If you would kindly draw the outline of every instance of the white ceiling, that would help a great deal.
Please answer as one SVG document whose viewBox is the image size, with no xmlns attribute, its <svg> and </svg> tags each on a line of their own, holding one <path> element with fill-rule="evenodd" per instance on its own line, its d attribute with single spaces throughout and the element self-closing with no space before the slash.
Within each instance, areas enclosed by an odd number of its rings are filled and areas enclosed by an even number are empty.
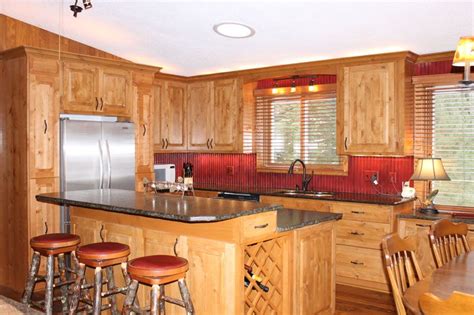
<svg viewBox="0 0 474 315">
<path fill-rule="evenodd" d="M 93 8 L 80 13 L 77 18 L 73 18 L 69 6 L 75 0 L 0 0 L 0 12 L 12 17 L 43 28 L 135 62 L 164 67 L 162 72 L 184 75 L 193 75 L 341 57 L 404 50 L 410 50 L 420 54 L 453 50 L 460 36 L 473 35 L 473 5 L 471 1 L 431 1 L 427 0 L 407 1 L 250 1 L 214 1 L 92 0 Z M 219 36 L 212 29 L 213 25 L 224 21 L 233 21 L 251 25 L 256 31 L 255 37 L 244 39 L 231 39 Z"/>
</svg>

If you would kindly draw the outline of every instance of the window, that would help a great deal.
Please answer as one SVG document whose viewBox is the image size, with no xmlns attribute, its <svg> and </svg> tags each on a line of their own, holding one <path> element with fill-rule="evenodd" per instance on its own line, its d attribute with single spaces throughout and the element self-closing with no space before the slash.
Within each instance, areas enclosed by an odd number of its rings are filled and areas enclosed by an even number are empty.
<svg viewBox="0 0 474 315">
<path fill-rule="evenodd" d="M 318 92 L 301 92 L 305 87 L 299 88 L 293 94 L 281 87 L 278 94 L 272 94 L 271 90 L 255 90 L 256 110 L 256 136 L 255 136 L 258 165 L 259 171 L 287 171 L 291 162 L 296 159 L 302 159 L 307 165 L 308 169 L 319 170 L 319 173 L 332 174 L 343 173 L 348 170 L 345 166 L 345 158 L 339 157 L 336 153 L 336 93 L 334 84 L 318 85 Z"/>
<path fill-rule="evenodd" d="M 474 207 L 474 88 L 462 86 L 455 81 L 449 79 L 448 84 L 443 82 L 432 84 L 417 84 L 415 92 L 415 157 L 430 156 L 441 158 L 451 181 L 432 181 L 432 189 L 438 189 L 439 193 L 436 199 L 437 204 L 452 206 Z"/>
</svg>

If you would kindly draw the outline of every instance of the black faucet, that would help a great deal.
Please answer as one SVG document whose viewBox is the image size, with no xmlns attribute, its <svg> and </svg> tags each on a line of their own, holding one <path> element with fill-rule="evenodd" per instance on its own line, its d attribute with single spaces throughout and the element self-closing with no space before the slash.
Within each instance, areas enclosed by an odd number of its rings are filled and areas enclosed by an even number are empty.
<svg viewBox="0 0 474 315">
<path fill-rule="evenodd" d="M 312 172 L 312 175 L 308 176 L 306 174 L 306 166 L 304 162 L 300 159 L 295 159 L 290 165 L 288 172 L 288 174 L 294 174 L 294 167 L 297 162 L 300 162 L 302 166 L 303 170 L 302 181 L 302 190 L 304 193 L 307 189 L 309 184 L 313 177 L 314 172 Z M 299 186 L 297 185 L 296 184 L 297 190 L 299 190 Z"/>
</svg>

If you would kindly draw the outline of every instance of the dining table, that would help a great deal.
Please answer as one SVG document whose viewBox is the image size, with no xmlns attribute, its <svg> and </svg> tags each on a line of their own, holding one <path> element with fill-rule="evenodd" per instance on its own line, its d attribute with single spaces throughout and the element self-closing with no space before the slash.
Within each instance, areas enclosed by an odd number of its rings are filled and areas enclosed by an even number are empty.
<svg viewBox="0 0 474 315">
<path fill-rule="evenodd" d="M 431 275 L 427 276 L 406 290 L 403 296 L 403 301 L 406 308 L 414 314 L 422 314 L 419 305 L 419 300 L 422 295 L 429 292 L 442 299 L 447 299 L 454 291 L 458 291 L 474 295 L 474 251 L 460 255 L 434 271 Z"/>
</svg>

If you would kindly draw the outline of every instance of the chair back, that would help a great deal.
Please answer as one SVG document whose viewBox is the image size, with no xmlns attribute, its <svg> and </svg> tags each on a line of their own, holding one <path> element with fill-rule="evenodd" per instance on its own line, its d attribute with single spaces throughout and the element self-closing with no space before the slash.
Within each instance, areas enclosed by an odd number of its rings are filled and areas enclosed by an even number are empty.
<svg viewBox="0 0 474 315">
<path fill-rule="evenodd" d="M 442 300 L 438 297 L 430 293 L 426 293 L 421 296 L 419 301 L 420 307 L 424 315 L 472 315 L 474 312 L 474 295 L 472 295 L 460 292 L 454 291 L 450 297 L 446 300 Z"/>
<path fill-rule="evenodd" d="M 434 222 L 431 226 L 429 236 L 430 242 L 437 267 L 439 268 L 447 262 L 464 253 L 470 251 L 470 247 L 467 241 L 466 236 L 468 232 L 468 226 L 464 223 L 454 223 L 445 219 Z"/>
<path fill-rule="evenodd" d="M 402 240 L 397 233 L 392 233 L 384 237 L 382 241 L 382 246 L 386 269 L 392 289 L 393 296 L 397 310 L 398 315 L 405 315 L 406 313 L 402 298 L 403 293 L 411 286 L 424 278 L 415 255 L 416 244 L 416 240 L 414 236 L 410 236 Z"/>
</svg>

